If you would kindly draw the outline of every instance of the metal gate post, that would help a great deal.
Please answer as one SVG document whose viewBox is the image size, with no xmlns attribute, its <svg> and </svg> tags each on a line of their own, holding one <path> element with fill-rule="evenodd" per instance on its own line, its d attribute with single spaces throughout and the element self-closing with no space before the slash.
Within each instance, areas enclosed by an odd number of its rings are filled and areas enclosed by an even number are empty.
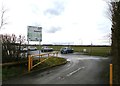
<svg viewBox="0 0 120 86">
<path fill-rule="evenodd" d="M 111 78 L 113 78 L 112 73 L 112 67 L 113 67 L 111 63 L 110 65 L 110 86 L 112 86 L 113 82 L 112 83 L 113 79 Z"/>
<path fill-rule="evenodd" d="M 28 72 L 30 72 L 31 68 L 31 56 L 29 54 L 28 59 Z"/>
</svg>

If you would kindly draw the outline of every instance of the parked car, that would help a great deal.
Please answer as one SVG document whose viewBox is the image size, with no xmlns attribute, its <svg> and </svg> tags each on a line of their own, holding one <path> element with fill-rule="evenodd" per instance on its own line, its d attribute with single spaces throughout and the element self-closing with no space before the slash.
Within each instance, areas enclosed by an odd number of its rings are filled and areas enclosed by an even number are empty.
<svg viewBox="0 0 120 86">
<path fill-rule="evenodd" d="M 28 49 L 27 47 L 23 48 L 23 52 L 24 51 L 31 50 L 29 51 L 37 50 L 37 48 L 33 46 L 28 46 Z"/>
<path fill-rule="evenodd" d="M 53 50 L 53 48 L 50 48 L 46 46 L 44 46 L 41 48 L 41 52 L 52 52 Z"/>
<path fill-rule="evenodd" d="M 74 49 L 69 47 L 64 47 L 60 49 L 61 54 L 73 53 L 74 51 Z"/>
</svg>

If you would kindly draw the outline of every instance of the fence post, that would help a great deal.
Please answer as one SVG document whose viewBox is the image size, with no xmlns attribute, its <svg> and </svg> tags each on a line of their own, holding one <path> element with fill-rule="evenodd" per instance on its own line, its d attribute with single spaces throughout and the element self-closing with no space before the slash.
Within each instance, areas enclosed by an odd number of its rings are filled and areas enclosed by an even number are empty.
<svg viewBox="0 0 120 86">
<path fill-rule="evenodd" d="M 28 59 L 28 72 L 30 72 L 31 68 L 31 56 L 29 54 Z"/>
<path fill-rule="evenodd" d="M 113 80 L 111 79 L 113 78 L 112 73 L 112 64 L 110 64 L 110 86 L 112 86 L 113 81 L 112 83 Z"/>
</svg>

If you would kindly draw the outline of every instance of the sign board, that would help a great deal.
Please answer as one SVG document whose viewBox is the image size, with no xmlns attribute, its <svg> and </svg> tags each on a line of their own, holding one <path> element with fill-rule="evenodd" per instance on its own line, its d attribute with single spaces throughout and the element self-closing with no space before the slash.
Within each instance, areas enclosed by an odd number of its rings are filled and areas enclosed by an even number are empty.
<svg viewBox="0 0 120 86">
<path fill-rule="evenodd" d="M 29 41 L 40 41 L 41 43 L 42 39 L 42 27 L 30 26 L 28 26 L 27 39 Z"/>
</svg>

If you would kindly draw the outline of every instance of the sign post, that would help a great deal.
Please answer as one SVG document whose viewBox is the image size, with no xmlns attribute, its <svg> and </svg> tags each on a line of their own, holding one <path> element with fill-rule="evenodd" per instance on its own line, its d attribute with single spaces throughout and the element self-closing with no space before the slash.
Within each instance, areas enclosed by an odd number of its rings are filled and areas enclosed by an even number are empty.
<svg viewBox="0 0 120 86">
<path fill-rule="evenodd" d="M 28 32 L 27 39 L 29 44 L 29 41 L 39 41 L 39 55 L 40 53 L 40 46 L 42 39 L 42 27 L 30 26 L 28 26 Z"/>
</svg>

